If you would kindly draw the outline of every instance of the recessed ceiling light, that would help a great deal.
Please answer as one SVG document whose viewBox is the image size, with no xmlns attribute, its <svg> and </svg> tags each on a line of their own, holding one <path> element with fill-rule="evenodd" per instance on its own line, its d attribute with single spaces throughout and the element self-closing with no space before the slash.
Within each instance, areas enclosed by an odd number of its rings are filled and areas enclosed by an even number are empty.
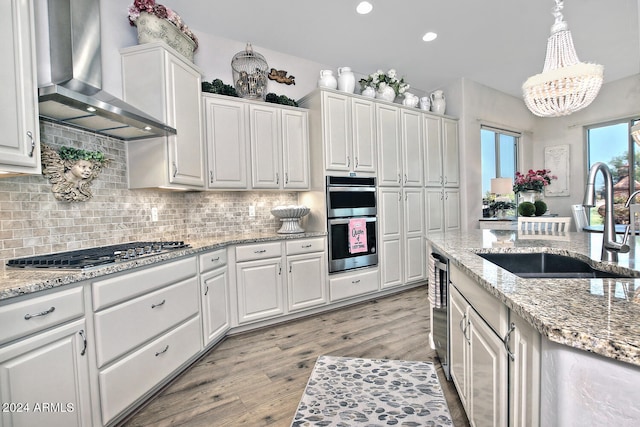
<svg viewBox="0 0 640 427">
<path fill-rule="evenodd" d="M 373 8 L 373 5 L 367 1 L 363 1 L 358 4 L 356 9 L 357 13 L 362 14 L 367 14 L 371 12 Z"/>
<path fill-rule="evenodd" d="M 427 42 L 435 40 L 437 38 L 437 34 L 433 32 L 428 32 L 422 37 L 423 41 Z"/>
<path fill-rule="evenodd" d="M 94 112 L 97 110 L 93 107 L 90 106 L 85 109 L 89 112 Z"/>
</svg>

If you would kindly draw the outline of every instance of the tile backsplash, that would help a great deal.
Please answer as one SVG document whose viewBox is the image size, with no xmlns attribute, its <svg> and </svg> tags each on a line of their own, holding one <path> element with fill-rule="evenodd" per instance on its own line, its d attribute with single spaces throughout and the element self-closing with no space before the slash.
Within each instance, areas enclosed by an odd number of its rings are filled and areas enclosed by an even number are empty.
<svg viewBox="0 0 640 427">
<path fill-rule="evenodd" d="M 56 149 L 63 145 L 93 151 L 102 151 L 111 161 L 90 186 L 94 197 L 88 201 L 71 203 L 56 200 L 51 191 L 51 185 L 43 175 L 0 178 L 0 268 L 4 268 L 7 260 L 12 258 L 140 240 L 186 240 L 207 237 L 222 233 L 253 232 L 258 229 L 274 231 L 280 227 L 279 221 L 270 214 L 271 206 L 297 204 L 297 192 L 170 192 L 159 190 L 128 190 L 127 185 L 125 142 L 41 120 L 41 141 Z M 151 207 L 158 208 L 158 221 L 151 222 Z M 248 205 L 256 205 L 256 217 L 249 217 Z"/>
</svg>

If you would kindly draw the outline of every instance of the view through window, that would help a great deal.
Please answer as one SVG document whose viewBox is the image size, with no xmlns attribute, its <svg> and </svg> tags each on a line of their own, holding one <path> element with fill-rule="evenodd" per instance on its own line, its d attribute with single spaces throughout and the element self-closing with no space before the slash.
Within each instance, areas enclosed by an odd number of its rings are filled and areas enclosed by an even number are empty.
<svg viewBox="0 0 640 427">
<path fill-rule="evenodd" d="M 640 151 L 630 135 L 630 129 L 638 119 L 624 120 L 586 127 L 587 153 L 587 164 L 589 169 L 595 162 L 603 162 L 610 168 L 613 177 L 614 203 L 615 223 L 626 224 L 629 220 L 629 214 L 624 205 L 630 194 L 634 191 L 640 189 Z M 598 173 L 596 180 L 596 206 L 590 209 L 587 216 L 591 224 L 603 224 L 604 212 L 604 180 L 602 174 Z M 640 197 L 635 200 L 640 201 Z"/>
<path fill-rule="evenodd" d="M 520 134 L 513 132 L 483 126 L 481 129 L 481 154 L 482 188 L 483 217 L 491 217 L 496 215 L 496 211 L 501 210 L 509 216 L 515 216 L 515 200 L 512 192 L 508 195 L 496 195 L 491 192 L 491 179 L 496 178 L 509 178 L 513 180 L 517 166 L 517 147 Z"/>
</svg>

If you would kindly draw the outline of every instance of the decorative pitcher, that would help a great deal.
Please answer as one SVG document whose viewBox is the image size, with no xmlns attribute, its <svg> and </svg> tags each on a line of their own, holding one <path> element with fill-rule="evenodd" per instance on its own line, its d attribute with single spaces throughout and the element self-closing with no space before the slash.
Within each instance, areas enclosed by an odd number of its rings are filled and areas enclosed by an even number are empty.
<svg viewBox="0 0 640 427">
<path fill-rule="evenodd" d="M 339 67 L 338 70 L 338 90 L 343 91 L 349 93 L 353 93 L 355 88 L 355 78 L 354 74 L 349 67 Z"/>
<path fill-rule="evenodd" d="M 367 97 L 371 98 L 375 98 L 376 94 L 376 90 L 372 87 L 371 86 L 367 86 L 362 90 L 361 95 Z"/>
<path fill-rule="evenodd" d="M 419 103 L 420 109 L 427 111 L 429 111 L 431 106 L 431 102 L 430 97 L 426 96 L 420 98 Z"/>
<path fill-rule="evenodd" d="M 432 111 L 438 114 L 444 114 L 446 106 L 446 101 L 442 90 L 436 90 L 430 95 L 431 103 L 431 111 Z"/>
<path fill-rule="evenodd" d="M 318 87 L 324 87 L 332 89 L 336 89 L 338 85 L 336 78 L 333 75 L 333 70 L 320 70 L 320 78 L 318 81 Z"/>
<path fill-rule="evenodd" d="M 403 105 L 405 106 L 412 107 L 416 107 L 419 101 L 418 97 L 412 93 L 406 92 L 402 95 L 404 96 Z"/>
</svg>

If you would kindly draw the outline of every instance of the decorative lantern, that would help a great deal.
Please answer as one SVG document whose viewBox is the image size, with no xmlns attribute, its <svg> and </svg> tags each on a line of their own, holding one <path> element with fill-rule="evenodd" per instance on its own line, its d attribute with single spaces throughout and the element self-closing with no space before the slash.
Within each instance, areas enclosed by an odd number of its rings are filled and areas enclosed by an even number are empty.
<svg viewBox="0 0 640 427">
<path fill-rule="evenodd" d="M 250 43 L 247 43 L 246 49 L 234 55 L 231 63 L 235 88 L 241 98 L 258 99 L 264 100 L 267 94 L 266 90 L 268 75 L 268 65 L 265 59 L 261 54 L 254 52 Z"/>
</svg>

